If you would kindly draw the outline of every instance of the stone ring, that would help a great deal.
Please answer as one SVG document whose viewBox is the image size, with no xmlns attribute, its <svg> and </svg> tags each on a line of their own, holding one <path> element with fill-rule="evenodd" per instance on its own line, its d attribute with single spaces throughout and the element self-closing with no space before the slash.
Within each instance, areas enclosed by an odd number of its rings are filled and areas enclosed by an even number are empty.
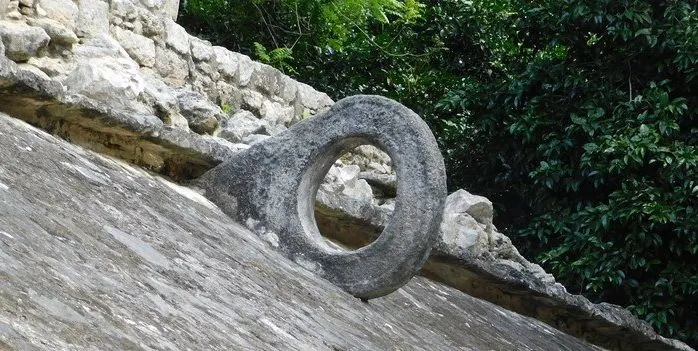
<svg viewBox="0 0 698 351">
<path fill-rule="evenodd" d="M 421 118 L 403 105 L 383 97 L 360 95 L 342 99 L 327 111 L 302 121 L 276 136 L 255 144 L 200 177 L 199 183 L 206 191 L 206 195 L 226 213 L 266 238 L 286 256 L 355 296 L 366 299 L 385 295 L 401 287 L 421 269 L 436 239 L 446 196 L 446 181 L 444 164 L 434 136 Z M 335 161 L 344 153 L 364 144 L 373 145 L 387 152 L 393 162 L 397 177 L 397 194 L 393 216 L 381 234 L 373 243 L 354 251 L 343 250 L 330 246 L 319 233 L 314 214 L 315 196 L 324 176 Z"/>
</svg>

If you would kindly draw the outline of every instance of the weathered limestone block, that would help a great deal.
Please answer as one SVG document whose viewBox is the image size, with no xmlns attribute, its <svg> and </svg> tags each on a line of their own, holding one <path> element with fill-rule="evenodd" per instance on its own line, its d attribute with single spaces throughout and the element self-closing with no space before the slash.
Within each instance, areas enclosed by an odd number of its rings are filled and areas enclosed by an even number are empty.
<svg viewBox="0 0 698 351">
<path fill-rule="evenodd" d="M 205 95 L 214 101 L 217 94 L 212 90 L 215 85 L 214 81 L 211 76 L 205 73 L 204 70 L 207 69 L 206 64 L 201 65 L 203 69 L 196 65 L 191 58 L 187 61 L 190 69 L 190 75 L 188 79 L 187 86 L 193 90 Z"/>
<path fill-rule="evenodd" d="M 156 59 L 154 67 L 158 73 L 162 76 L 165 81 L 177 87 L 183 86 L 186 82 L 189 75 L 189 63 L 175 52 L 166 48 L 156 45 Z"/>
<path fill-rule="evenodd" d="M 476 256 L 478 253 L 472 253 L 471 249 L 476 248 L 476 245 L 483 243 L 482 237 L 487 237 L 484 231 L 472 217 L 466 215 L 449 213 L 451 214 L 444 214 L 444 222 L 442 222 L 440 240 L 436 247 L 441 251 L 458 257 L 466 255 L 469 256 Z"/>
<path fill-rule="evenodd" d="M 513 260 L 515 261 L 528 263 L 520 254 L 516 248 L 512 243 L 510 238 L 503 234 L 498 232 L 492 232 L 490 239 L 490 247 L 489 252 L 493 257 L 497 258 Z"/>
<path fill-rule="evenodd" d="M 69 74 L 63 81 L 69 92 L 86 96 L 101 102 L 107 103 L 111 106 L 130 109 L 134 107 L 133 103 L 144 90 L 144 80 L 135 62 L 129 59 L 117 58 L 96 58 L 88 60 L 81 61 L 76 69 Z"/>
<path fill-rule="evenodd" d="M 19 6 L 19 1 L 15 0 L 9 0 L 4 3 L 0 0 L 0 19 L 20 20 L 22 17 Z"/>
<path fill-rule="evenodd" d="M 112 30 L 114 37 L 121 45 L 130 56 L 133 59 L 142 66 L 147 67 L 153 67 L 155 63 L 156 52 L 155 47 L 155 43 L 152 39 L 139 35 L 127 30 L 115 26 Z"/>
<path fill-rule="evenodd" d="M 221 77 L 215 69 L 214 69 L 212 65 L 207 62 L 196 62 L 193 66 L 196 68 L 197 74 L 206 76 L 206 78 L 217 80 Z M 212 83 L 205 87 L 206 88 L 211 89 L 216 85 Z"/>
<path fill-rule="evenodd" d="M 394 197 L 396 193 L 397 183 L 396 175 L 392 174 L 378 173 L 371 171 L 363 171 L 357 176 L 360 178 L 366 180 L 370 184 L 372 188 L 378 189 L 381 197 L 386 198 Z"/>
<path fill-rule="evenodd" d="M 293 102 L 296 98 L 298 89 L 298 82 L 289 77 L 285 75 L 281 75 L 279 83 L 279 97 L 285 102 L 289 103 Z"/>
<path fill-rule="evenodd" d="M 284 106 L 277 102 L 273 102 L 269 100 L 264 99 L 259 109 L 259 113 L 262 118 L 270 123 L 271 125 L 275 125 L 279 124 L 284 125 L 290 123 L 294 116 L 294 108 L 291 106 Z"/>
<path fill-rule="evenodd" d="M 165 22 L 166 34 L 166 44 L 173 49 L 178 53 L 182 55 L 190 55 L 190 37 L 184 28 L 172 20 L 166 18 Z"/>
<path fill-rule="evenodd" d="M 5 54 L 5 48 L 4 43 L 1 37 L 0 39 L 0 56 L 4 56 Z"/>
<path fill-rule="evenodd" d="M 441 235 L 435 248 L 441 252 L 446 253 L 455 257 L 469 257 L 473 258 L 484 252 L 489 250 L 490 238 L 488 234 L 483 227 L 468 211 L 473 201 L 467 201 L 465 195 L 460 190 L 448 196 L 444 211 L 444 218 L 441 224 Z M 466 192 L 469 195 L 474 196 Z"/>
<path fill-rule="evenodd" d="M 266 101 L 265 97 L 261 93 L 251 90 L 246 89 L 241 91 L 242 101 L 242 108 L 246 109 L 253 112 L 257 115 L 261 115 L 260 110 L 262 108 L 262 104 Z"/>
<path fill-rule="evenodd" d="M 36 15 L 36 11 L 34 7 L 30 6 L 26 6 L 22 4 L 22 1 L 20 1 L 19 11 L 21 15 L 23 15 L 27 17 L 33 17 Z"/>
<path fill-rule="evenodd" d="M 212 103 L 204 95 L 192 91 L 184 90 L 177 95 L 180 112 L 187 120 L 190 128 L 195 132 L 201 134 L 212 134 L 218 126 L 219 121 L 224 119 L 224 114 L 220 108 Z"/>
<path fill-rule="evenodd" d="M 149 11 L 145 9 L 139 8 L 139 12 L 141 27 L 142 35 L 149 37 L 154 37 L 162 35 L 165 31 L 165 18 L 156 15 Z"/>
<path fill-rule="evenodd" d="M 214 51 L 213 47 L 210 42 L 196 38 L 197 37 L 190 37 L 191 49 L 191 54 L 193 59 L 198 62 L 204 61 L 208 61 L 212 59 L 214 55 Z"/>
<path fill-rule="evenodd" d="M 172 20 L 176 20 L 178 15 L 179 7 L 179 0 L 141 0 L 142 4 L 149 9 L 160 16 L 164 16 L 164 17 Z"/>
<path fill-rule="evenodd" d="M 49 57 L 31 57 L 27 62 L 27 63 L 36 67 L 46 74 L 50 77 L 61 77 L 71 72 L 75 69 L 77 63 L 73 61 L 65 61 L 61 59 Z"/>
<path fill-rule="evenodd" d="M 268 65 L 258 64 L 256 66 L 252 76 L 250 79 L 250 86 L 254 89 L 268 96 L 273 96 L 278 95 L 280 91 L 279 82 L 281 79 L 282 73 L 277 69 Z"/>
<path fill-rule="evenodd" d="M 327 94 L 318 92 L 308 85 L 303 83 L 298 83 L 297 86 L 298 99 L 300 103 L 303 107 L 307 108 L 313 111 L 319 111 L 333 104 L 333 102 Z"/>
<path fill-rule="evenodd" d="M 355 199 L 361 202 L 370 203 L 373 198 L 373 194 L 371 186 L 363 179 L 359 179 L 360 169 L 357 165 L 348 165 L 343 167 L 331 167 L 336 170 L 336 172 L 334 181 L 338 189 L 332 189 L 332 186 L 324 188 L 326 189 L 330 189 L 336 192 L 338 190 L 343 195 L 345 195 L 352 199 Z M 329 171 L 327 175 L 331 175 Z"/>
<path fill-rule="evenodd" d="M 244 138 L 252 134 L 267 134 L 268 123 L 266 121 L 258 119 L 250 112 L 245 110 L 241 110 L 225 121 L 222 126 L 218 136 L 219 136 L 234 143 L 238 143 L 242 142 Z"/>
<path fill-rule="evenodd" d="M 222 80 L 217 80 L 211 92 L 214 96 L 212 100 L 218 102 L 219 106 L 224 106 L 231 111 L 236 111 L 240 110 L 242 105 L 243 99 L 241 91 L 237 87 Z"/>
<path fill-rule="evenodd" d="M 198 183 L 206 189 L 206 194 L 227 213 L 255 230 L 287 256 L 305 268 L 316 273 L 358 297 L 371 298 L 385 295 L 404 285 L 423 265 L 437 236 L 446 194 L 445 175 L 443 161 L 435 140 L 426 124 L 413 112 L 401 105 L 388 99 L 372 96 L 356 96 L 339 101 L 329 111 L 291 127 L 287 131 L 267 140 L 256 144 L 205 174 Z M 357 251 L 347 252 L 328 245 L 319 232 L 314 217 L 315 195 L 325 174 L 339 156 L 360 144 L 375 143 L 388 152 L 398 166 L 396 171 L 401 180 L 396 202 L 394 218 L 375 242 Z"/>
<path fill-rule="evenodd" d="M 251 79 L 254 73 L 261 64 L 255 61 L 252 61 L 248 56 L 241 54 L 232 52 L 233 56 L 236 56 L 239 63 L 238 75 L 238 79 L 237 84 L 241 87 L 245 87 L 250 84 Z"/>
<path fill-rule="evenodd" d="M 137 14 L 138 8 L 135 2 L 131 0 L 110 0 L 110 12 L 111 16 L 120 18 L 121 19 L 133 19 Z"/>
<path fill-rule="evenodd" d="M 213 49 L 212 66 L 216 68 L 221 75 L 226 78 L 233 80 L 233 83 L 237 83 L 237 75 L 240 62 L 239 61 L 239 57 L 232 52 L 222 47 L 214 46 Z"/>
<path fill-rule="evenodd" d="M 56 21 L 49 18 L 42 18 L 38 19 L 28 19 L 28 25 L 39 27 L 45 30 L 51 40 L 50 44 L 56 44 L 70 46 L 78 42 L 78 37 L 73 31 Z"/>
<path fill-rule="evenodd" d="M 392 174 L 391 161 L 389 156 L 381 150 L 371 145 L 363 145 L 341 157 L 347 163 L 358 165 L 362 171 L 369 171 L 381 174 Z"/>
<path fill-rule="evenodd" d="M 50 80 L 50 77 L 45 73 L 41 70 L 35 66 L 31 65 L 27 63 L 21 63 L 17 65 L 19 69 L 24 72 L 28 72 L 42 80 L 46 81 Z"/>
<path fill-rule="evenodd" d="M 161 10 L 165 2 L 164 0 L 140 0 L 141 5 L 142 4 L 151 11 L 156 11 Z"/>
<path fill-rule="evenodd" d="M 185 117 L 180 114 L 179 105 L 175 91 L 167 85 L 161 80 L 155 77 L 151 74 L 144 74 L 144 78 L 145 84 L 143 93 L 141 96 L 145 103 L 153 108 L 156 114 L 164 123 L 185 130 L 189 130 L 188 123 Z"/>
<path fill-rule="evenodd" d="M 450 201 L 446 201 L 448 206 L 449 204 L 454 211 L 460 211 L 468 213 L 471 216 L 479 223 L 486 225 L 491 225 L 493 216 L 493 208 L 490 200 L 482 196 L 471 194 L 465 190 L 460 189 L 449 196 Z"/>
<path fill-rule="evenodd" d="M 444 219 L 441 225 L 441 236 L 436 248 L 441 252 L 457 257 L 475 258 L 486 252 L 494 253 L 494 257 L 505 259 L 514 259 L 523 263 L 528 264 L 526 260 L 520 256 L 514 247 L 506 236 L 500 235 L 499 242 L 495 244 L 495 236 L 492 232 L 492 221 L 493 211 L 491 202 L 485 197 L 471 194 L 461 188 L 448 196 L 444 211 Z"/>
<path fill-rule="evenodd" d="M 180 0 L 163 0 L 163 11 L 166 16 L 173 20 L 177 20 Z"/>
<path fill-rule="evenodd" d="M 330 168 L 325 176 L 321 185 L 320 184 L 320 189 L 331 192 L 340 193 L 343 189 L 345 183 L 358 179 L 358 176 L 361 170 L 355 165 L 345 165 L 341 160 L 337 160 Z"/>
<path fill-rule="evenodd" d="M 5 48 L 5 55 L 10 59 L 17 62 L 27 61 L 31 57 L 36 55 L 38 51 L 45 47 L 49 42 L 50 38 L 46 32 L 41 28 L 37 27 L 32 27 L 20 22 L 0 21 L 0 39 L 3 43 Z"/>
<path fill-rule="evenodd" d="M 107 33 L 109 30 L 109 5 L 107 2 L 100 0 L 78 0 L 78 20 L 79 26 L 74 29 L 79 38 L 90 38 L 102 33 Z"/>
<path fill-rule="evenodd" d="M 73 51 L 75 57 L 79 60 L 88 60 L 94 58 L 119 58 L 130 59 L 130 57 L 126 51 L 120 46 L 120 44 L 107 33 L 100 33 L 84 41 L 84 44 L 76 46 Z"/>
<path fill-rule="evenodd" d="M 67 27 L 68 29 L 73 30 L 76 28 L 76 22 L 78 18 L 79 12 L 78 6 L 71 0 L 38 0 L 38 5 L 46 12 L 46 16 L 57 21 Z"/>
</svg>

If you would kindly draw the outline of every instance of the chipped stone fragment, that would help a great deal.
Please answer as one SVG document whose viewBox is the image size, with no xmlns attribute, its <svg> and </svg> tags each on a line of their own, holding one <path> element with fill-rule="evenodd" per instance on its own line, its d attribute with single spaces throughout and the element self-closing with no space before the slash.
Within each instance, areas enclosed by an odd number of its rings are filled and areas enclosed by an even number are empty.
<svg viewBox="0 0 698 351">
<path fill-rule="evenodd" d="M 31 57 L 36 55 L 38 51 L 46 47 L 50 40 L 49 36 L 43 28 L 29 26 L 23 23 L 7 21 L 0 21 L 0 38 L 4 45 L 4 54 L 10 59 L 17 62 L 25 62 Z"/>
</svg>

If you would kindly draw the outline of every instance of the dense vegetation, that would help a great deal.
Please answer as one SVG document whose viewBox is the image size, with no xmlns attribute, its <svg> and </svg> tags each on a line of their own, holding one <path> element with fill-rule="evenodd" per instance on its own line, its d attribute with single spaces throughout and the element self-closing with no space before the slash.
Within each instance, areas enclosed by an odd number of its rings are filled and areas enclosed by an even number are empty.
<svg viewBox="0 0 698 351">
<path fill-rule="evenodd" d="M 359 92 L 386 95 L 411 107 L 427 120 L 440 141 L 447 163 L 451 189 L 462 187 L 489 197 L 496 205 L 498 225 L 530 259 L 538 260 L 573 292 L 629 307 L 631 311 L 653 324 L 664 334 L 698 345 L 698 134 L 698 4 L 689 0 L 472 0 L 302 0 L 189 0 L 181 23 L 216 43 L 254 56 L 338 98 Z"/>
</svg>

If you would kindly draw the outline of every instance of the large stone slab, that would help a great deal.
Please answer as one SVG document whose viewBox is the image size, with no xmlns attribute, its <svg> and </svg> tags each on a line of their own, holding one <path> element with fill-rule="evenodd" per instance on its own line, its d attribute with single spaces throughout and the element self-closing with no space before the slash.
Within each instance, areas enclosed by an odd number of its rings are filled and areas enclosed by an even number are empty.
<svg viewBox="0 0 698 351">
<path fill-rule="evenodd" d="M 254 234 L 242 227 L 197 193 L 154 176 L 125 163 L 106 158 L 67 143 L 0 113 L 0 307 L 0 349 L 19 350 L 328 350 L 415 350 L 586 351 L 601 350 L 533 319 L 518 315 L 425 278 L 416 278 L 393 295 L 363 303 L 276 252 Z"/>
</svg>

